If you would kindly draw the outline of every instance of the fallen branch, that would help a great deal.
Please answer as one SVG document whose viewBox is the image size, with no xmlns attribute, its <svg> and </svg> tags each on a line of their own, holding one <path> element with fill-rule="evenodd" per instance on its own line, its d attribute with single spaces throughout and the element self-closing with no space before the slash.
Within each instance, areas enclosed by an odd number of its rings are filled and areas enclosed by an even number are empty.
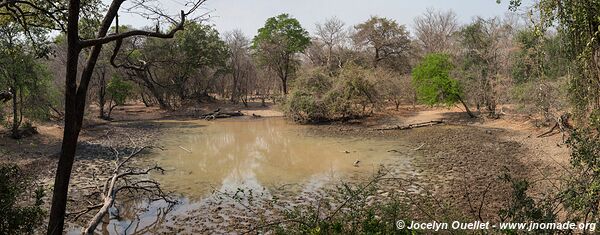
<svg viewBox="0 0 600 235">
<path fill-rule="evenodd" d="M 537 138 L 539 138 L 551 136 L 550 134 L 557 128 L 559 129 L 559 133 L 563 133 L 563 143 L 565 139 L 565 134 L 566 132 L 570 132 L 573 128 L 569 121 L 570 115 L 569 113 L 565 113 L 556 119 L 555 123 L 552 127 L 552 128 L 545 132 L 537 136 Z"/>
<path fill-rule="evenodd" d="M 550 136 L 549 134 L 553 132 L 559 125 L 557 121 L 552 127 L 552 128 L 545 132 L 537 136 L 537 138 L 546 137 Z"/>
<path fill-rule="evenodd" d="M 180 148 L 185 151 L 189 153 L 192 153 L 192 151 L 185 148 L 181 146 L 177 146 Z"/>
<path fill-rule="evenodd" d="M 177 202 L 169 198 L 167 194 L 161 190 L 159 182 L 149 179 L 139 178 L 139 176 L 147 175 L 154 172 L 164 173 L 164 169 L 158 166 L 149 167 L 143 170 L 125 166 L 134 157 L 140 154 L 147 147 L 135 148 L 124 158 L 120 158 L 123 154 L 119 152 L 116 148 L 112 148 L 115 154 L 115 158 L 114 162 L 115 166 L 111 177 L 107 178 L 101 191 L 96 192 L 100 195 L 102 202 L 98 204 L 93 204 L 88 201 L 91 205 L 81 211 L 70 214 L 75 214 L 75 220 L 92 211 L 97 211 L 84 229 L 83 234 L 93 234 L 97 226 L 101 223 L 103 218 L 108 214 L 110 208 L 114 206 L 117 196 L 122 192 L 126 192 L 132 195 L 142 195 L 147 196 L 150 202 L 159 200 L 163 200 L 172 205 Z"/>
<path fill-rule="evenodd" d="M 390 127 L 380 128 L 374 129 L 379 131 L 388 130 L 402 130 L 418 128 L 422 127 L 426 127 L 436 125 L 442 124 L 445 122 L 442 120 L 435 120 L 431 121 L 418 123 L 415 123 L 407 125 L 401 125 L 403 126 L 398 125 Z"/>
<path fill-rule="evenodd" d="M 422 144 L 418 147 L 414 149 L 411 150 L 416 151 L 417 151 L 421 149 L 421 148 L 425 146 L 425 143 Z"/>
<path fill-rule="evenodd" d="M 240 111 L 230 112 L 226 112 L 216 111 L 211 113 L 200 115 L 199 118 L 204 118 L 202 119 L 211 120 L 221 118 L 227 118 L 239 116 L 244 116 L 244 114 Z"/>
</svg>

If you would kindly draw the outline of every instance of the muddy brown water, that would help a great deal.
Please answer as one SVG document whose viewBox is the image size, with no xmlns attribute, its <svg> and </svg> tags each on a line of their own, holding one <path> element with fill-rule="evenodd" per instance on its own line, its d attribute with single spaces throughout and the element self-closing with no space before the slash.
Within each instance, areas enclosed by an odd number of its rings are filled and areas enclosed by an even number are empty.
<svg viewBox="0 0 600 235">
<path fill-rule="evenodd" d="M 178 231 L 195 231 L 181 228 L 173 218 L 196 221 L 187 225 L 208 226 L 220 232 L 219 227 L 228 226 L 227 221 L 198 219 L 211 213 L 208 205 L 220 204 L 219 200 L 225 200 L 222 195 L 233 195 L 242 190 L 247 197 L 249 192 L 258 200 L 272 198 L 275 190 L 286 190 L 285 185 L 293 185 L 285 195 L 292 197 L 339 183 L 374 174 L 381 165 L 387 165 L 404 172 L 411 172 L 411 160 L 406 154 L 408 146 L 395 140 L 367 139 L 354 136 L 340 137 L 326 137 L 318 134 L 318 128 L 292 124 L 281 118 L 264 118 L 248 120 L 235 119 L 212 121 L 160 121 L 170 127 L 162 133 L 160 144 L 165 150 L 152 152 L 146 159 L 153 161 L 167 170 L 164 175 L 157 174 L 151 175 L 160 182 L 163 189 L 179 196 L 181 201 L 166 215 L 161 212 L 166 203 L 158 202 L 152 203 L 147 210 L 134 216 L 129 213 L 134 208 L 142 208 L 148 206 L 147 202 L 141 201 L 116 206 L 121 208 L 121 218 L 112 217 L 109 222 L 99 226 L 103 234 L 159 233 L 173 230 L 161 230 L 161 227 L 173 227 Z M 220 212 L 226 220 L 228 215 L 244 208 L 239 206 Z"/>
</svg>

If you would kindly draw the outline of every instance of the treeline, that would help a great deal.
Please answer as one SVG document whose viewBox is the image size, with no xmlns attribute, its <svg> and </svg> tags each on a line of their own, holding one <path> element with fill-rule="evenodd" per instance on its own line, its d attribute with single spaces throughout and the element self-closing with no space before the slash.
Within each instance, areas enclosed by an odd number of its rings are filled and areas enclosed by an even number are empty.
<svg viewBox="0 0 600 235">
<path fill-rule="evenodd" d="M 544 121 L 554 120 L 566 107 L 566 85 L 572 64 L 564 52 L 565 42 L 560 31 L 552 30 L 540 31 L 536 24 L 529 22 L 533 19 L 512 14 L 502 17 L 483 18 L 479 17 L 464 25 L 459 24 L 455 13 L 451 11 L 439 11 L 431 9 L 414 19 L 411 33 L 408 28 L 392 19 L 374 16 L 359 25 L 348 26 L 338 19 L 333 18 L 316 25 L 316 31 L 302 52 L 296 56 L 290 76 L 296 78 L 291 83 L 291 93 L 287 100 L 286 111 L 294 120 L 305 122 L 342 119 L 366 115 L 391 106 L 397 109 L 402 105 L 424 104 L 453 106 L 458 103 L 472 116 L 478 114 L 494 117 L 510 111 L 539 117 Z M 268 64 L 275 68 L 291 66 L 277 64 Z M 434 57 L 445 59 L 441 65 Z M 286 41 L 276 41 L 271 44 L 280 45 Z M 283 84 L 287 80 L 280 76 Z M 282 38 L 273 34 L 272 38 Z"/>
<path fill-rule="evenodd" d="M 513 14 L 505 17 L 477 18 L 465 25 L 459 24 L 455 12 L 430 9 L 413 20 L 412 29 L 389 18 L 375 16 L 360 24 L 349 26 L 335 17 L 316 25 L 314 34 L 309 34 L 296 19 L 286 14 L 271 17 L 252 39 L 237 30 L 220 34 L 212 25 L 196 22 L 186 22 L 185 30 L 175 34 L 173 39 L 146 38 L 138 36 L 107 44 L 101 52 L 94 71 L 87 103 L 98 107 L 96 116 L 109 120 L 113 109 L 129 100 L 141 101 L 147 106 L 159 106 L 165 109 L 172 109 L 218 99 L 246 105 L 253 101 L 271 100 L 282 104 L 288 116 L 299 122 L 314 122 L 361 117 L 391 106 L 396 109 L 403 105 L 427 104 L 432 105 L 442 104 L 450 106 L 458 102 L 466 109 L 470 107 L 477 113 L 496 117 L 507 108 L 551 120 L 565 107 L 564 90 L 572 62 L 565 56 L 564 39 L 560 32 L 555 30 L 540 31 L 526 20 Z M 42 31 L 31 39 L 18 24 L 9 22 L 1 26 L 4 60 L 0 88 L 13 91 L 13 112 L 9 112 L 10 102 L 3 103 L 3 118 L 18 138 L 21 120 L 42 120 L 50 118 L 61 118 L 62 103 L 60 98 L 64 76 L 62 65 L 66 63 L 66 38 L 62 33 L 51 41 L 46 39 L 49 31 Z M 430 53 L 447 56 L 449 65 L 447 82 L 456 82 L 455 98 L 448 97 L 448 87 L 426 86 L 435 81 L 423 81 L 425 85 L 420 90 L 412 72 Z M 111 29 L 117 32 L 126 32 L 134 29 L 128 25 Z"/>
</svg>

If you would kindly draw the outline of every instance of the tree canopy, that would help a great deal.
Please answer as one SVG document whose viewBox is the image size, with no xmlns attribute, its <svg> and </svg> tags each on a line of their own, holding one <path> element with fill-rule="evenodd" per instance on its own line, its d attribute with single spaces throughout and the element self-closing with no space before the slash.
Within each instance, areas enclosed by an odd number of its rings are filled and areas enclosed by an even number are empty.
<svg viewBox="0 0 600 235">
<path fill-rule="evenodd" d="M 470 116 L 473 116 L 462 99 L 462 91 L 457 80 L 451 77 L 451 72 L 455 67 L 450 58 L 447 54 L 437 53 L 433 53 L 425 56 L 423 59 L 412 71 L 413 81 L 418 98 L 423 103 L 429 105 L 443 104 L 449 106 L 458 102 L 462 102 Z"/>
<path fill-rule="evenodd" d="M 267 19 L 264 26 L 258 30 L 258 34 L 254 38 L 252 43 L 260 62 L 276 72 L 282 83 L 282 90 L 284 94 L 288 93 L 287 85 L 288 79 L 293 73 L 296 67 L 295 54 L 304 51 L 310 43 L 310 38 L 308 33 L 295 18 L 290 17 L 288 14 L 282 14 Z"/>
<path fill-rule="evenodd" d="M 407 57 L 410 47 L 410 41 L 409 34 L 404 25 L 400 25 L 394 20 L 374 16 L 365 22 L 357 25 L 354 27 L 357 31 L 353 38 L 354 42 L 358 45 L 363 46 L 373 54 L 372 62 L 374 67 L 376 67 L 384 60 L 388 61 L 394 59 L 404 59 Z"/>
</svg>

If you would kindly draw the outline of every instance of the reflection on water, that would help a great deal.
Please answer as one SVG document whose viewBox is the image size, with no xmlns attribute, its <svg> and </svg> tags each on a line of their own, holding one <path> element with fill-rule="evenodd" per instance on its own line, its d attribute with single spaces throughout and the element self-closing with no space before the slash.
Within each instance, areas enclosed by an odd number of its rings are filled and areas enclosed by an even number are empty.
<svg viewBox="0 0 600 235">
<path fill-rule="evenodd" d="M 101 228 L 104 234 L 132 234 L 184 232 L 195 233 L 188 229 L 200 226 L 206 231 L 219 232 L 222 227 L 228 224 L 227 218 L 238 212 L 248 212 L 246 208 L 233 205 L 229 209 L 215 212 L 211 206 L 224 207 L 222 194 L 233 194 L 239 190 L 252 191 L 253 197 L 270 199 L 276 191 L 287 190 L 286 195 L 305 197 L 331 183 L 350 180 L 358 175 L 370 175 L 376 171 L 381 164 L 392 165 L 397 169 L 409 170 L 409 159 L 401 154 L 406 149 L 400 142 L 363 139 L 350 136 L 342 138 L 321 137 L 310 133 L 312 129 L 304 126 L 288 124 L 283 118 L 264 118 L 266 119 L 246 120 L 236 119 L 213 121 L 164 121 L 160 124 L 170 127 L 161 138 L 161 145 L 165 150 L 155 152 L 149 158 L 167 170 L 164 175 L 153 175 L 161 184 L 164 190 L 180 194 L 182 198 L 182 203 L 173 207 L 166 216 L 163 210 L 166 203 L 155 202 L 146 210 L 140 214 L 133 215 L 134 208 L 143 208 L 149 206 L 145 201 L 116 206 L 121 209 L 122 219 L 112 219 Z M 175 221 L 182 218 L 193 225 L 182 226 Z"/>
<path fill-rule="evenodd" d="M 358 171 L 372 171 L 390 155 L 389 148 L 380 148 L 391 143 L 376 141 L 318 137 L 307 135 L 305 127 L 287 124 L 285 120 L 278 118 L 271 119 L 206 122 L 198 120 L 199 128 L 174 128 L 161 139 L 166 150 L 156 153 L 156 161 L 168 171 L 165 176 L 157 176 L 165 189 L 171 190 L 192 198 L 201 198 L 216 190 L 223 192 L 236 190 L 240 188 L 264 191 L 276 185 L 310 182 L 318 185 L 324 181 L 334 179 L 347 172 Z M 357 168 L 353 165 L 356 161 L 360 161 Z"/>
</svg>

